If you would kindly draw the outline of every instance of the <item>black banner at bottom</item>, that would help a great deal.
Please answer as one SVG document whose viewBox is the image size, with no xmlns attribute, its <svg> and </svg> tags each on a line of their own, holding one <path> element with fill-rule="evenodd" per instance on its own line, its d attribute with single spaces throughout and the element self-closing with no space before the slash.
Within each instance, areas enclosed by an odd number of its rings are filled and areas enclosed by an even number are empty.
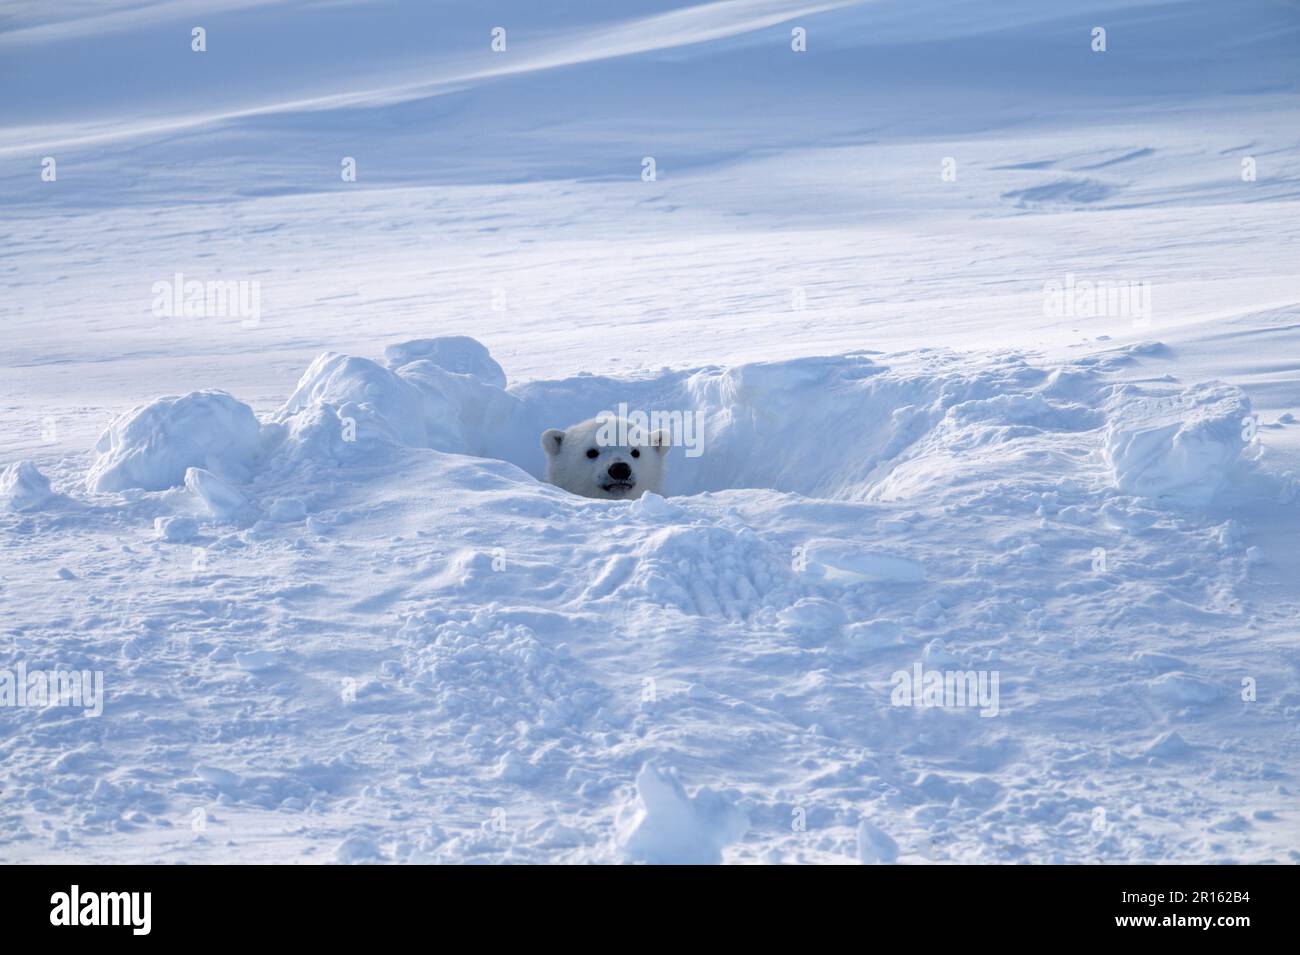
<svg viewBox="0 0 1300 955">
<path fill-rule="evenodd" d="M 613 920 L 632 927 L 690 919 L 693 925 L 714 925 L 719 938 L 745 935 L 800 911 L 858 930 L 932 930 L 955 942 L 964 923 L 974 931 L 1017 928 L 1059 933 L 1067 939 L 1132 936 L 1149 940 L 1202 938 L 1207 942 L 1230 944 L 1250 940 L 1252 932 L 1284 929 L 1295 917 L 1288 911 L 1296 876 L 1291 867 L 830 867 L 822 870 L 770 867 L 732 869 L 647 867 L 592 868 L 468 867 L 39 867 L 7 867 L 0 875 L 0 910 L 10 942 L 41 935 L 41 941 L 104 940 L 220 943 L 224 941 L 374 943 L 376 931 L 427 930 L 431 921 L 489 928 L 495 942 L 514 927 L 535 936 L 539 931 L 577 935 Z"/>
</svg>

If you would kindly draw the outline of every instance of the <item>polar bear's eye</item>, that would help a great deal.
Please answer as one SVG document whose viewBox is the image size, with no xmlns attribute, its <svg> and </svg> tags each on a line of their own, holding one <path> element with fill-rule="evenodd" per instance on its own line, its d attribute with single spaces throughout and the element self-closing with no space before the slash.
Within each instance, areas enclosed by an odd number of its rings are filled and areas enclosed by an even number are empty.
<svg viewBox="0 0 1300 955">
<path fill-rule="evenodd" d="M 591 459 L 595 458 L 599 455 L 599 451 L 595 448 L 591 448 L 586 452 L 586 456 Z"/>
<path fill-rule="evenodd" d="M 639 449 L 633 449 L 631 452 L 631 456 L 635 458 L 639 458 L 640 454 Z"/>
</svg>

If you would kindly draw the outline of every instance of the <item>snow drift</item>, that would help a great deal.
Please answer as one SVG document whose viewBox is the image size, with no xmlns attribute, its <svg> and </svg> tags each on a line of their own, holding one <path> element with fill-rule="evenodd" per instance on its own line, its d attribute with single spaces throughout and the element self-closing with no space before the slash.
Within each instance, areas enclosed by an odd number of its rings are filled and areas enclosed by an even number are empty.
<svg viewBox="0 0 1300 955">
<path fill-rule="evenodd" d="M 220 391 L 199 391 L 181 397 L 167 396 L 141 406 L 115 420 L 101 437 L 95 447 L 98 456 L 86 480 L 89 491 L 119 491 L 132 487 L 156 492 L 182 483 L 188 468 L 202 466 L 236 480 L 248 480 L 259 447 L 260 425 L 249 406 Z"/>
<path fill-rule="evenodd" d="M 861 355 L 757 363 L 731 368 L 706 368 L 623 379 L 587 376 L 504 387 L 505 375 L 479 342 L 457 337 L 404 343 L 386 348 L 386 365 L 360 357 L 326 353 L 312 362 L 281 409 L 260 423 L 248 406 L 219 391 L 158 399 L 116 420 L 100 440 L 87 483 L 93 491 L 160 490 L 186 483 L 216 518 L 228 519 L 243 508 L 239 487 L 257 475 L 283 477 L 287 469 L 379 460 L 414 448 L 503 460 L 538 478 L 545 468 L 537 438 L 541 431 L 621 408 L 670 413 L 700 426 L 699 454 L 688 454 L 677 439 L 669 457 L 667 491 L 675 495 L 760 487 L 810 497 L 862 501 L 942 500 L 950 492 L 1013 473 L 1020 457 L 1057 451 L 1073 441 L 1100 453 L 1110 472 L 1096 477 L 1122 492 L 1182 504 L 1205 503 L 1221 489 L 1245 446 L 1239 431 L 1251 407 L 1239 388 L 1209 384 L 1169 394 L 1109 384 L 1105 364 L 1044 370 L 1015 355 L 969 369 L 949 356 L 927 354 L 900 357 L 896 367 Z M 913 578 L 914 569 L 872 561 L 832 560 L 841 571 L 867 578 Z"/>
<path fill-rule="evenodd" d="M 1234 386 L 1204 383 L 1171 396 L 1148 396 L 1131 387 L 1121 389 L 1112 400 L 1113 410 L 1105 432 L 1105 456 L 1112 469 L 1117 488 L 1134 495 L 1163 498 L 1191 505 L 1206 503 L 1224 483 L 1245 446 L 1244 430 L 1250 426 L 1250 403 L 1242 391 Z"/>
</svg>

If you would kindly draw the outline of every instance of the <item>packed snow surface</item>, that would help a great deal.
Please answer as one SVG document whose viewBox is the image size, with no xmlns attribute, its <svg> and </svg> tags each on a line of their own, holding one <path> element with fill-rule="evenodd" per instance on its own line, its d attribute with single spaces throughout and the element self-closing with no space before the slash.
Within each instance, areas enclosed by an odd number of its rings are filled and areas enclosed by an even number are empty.
<svg viewBox="0 0 1300 955">
<path fill-rule="evenodd" d="M 205 8 L 206 52 L 191 51 L 191 4 L 21 4 L 0 20 L 0 55 L 19 92 L 0 126 L 4 346 L 0 380 L 0 861 L 11 862 L 1111 863 L 1300 861 L 1296 720 L 1300 713 L 1300 480 L 1300 152 L 1295 8 L 1269 1 L 1148 3 L 928 0 L 804 4 L 774 0 L 457 4 L 239 0 Z M 665 492 L 623 502 L 579 498 L 545 483 L 541 432 L 619 410 L 671 416 Z M 102 713 L 49 690 L 51 673 L 102 674 Z M 169 306 L 191 283 L 243 283 L 216 314 Z"/>
<path fill-rule="evenodd" d="M 1171 723 L 1213 732 L 1260 718 L 1234 705 L 1240 679 L 1187 655 L 1187 644 L 1232 645 L 1247 661 L 1268 654 L 1250 635 L 1270 614 L 1242 607 L 1250 560 L 1232 505 L 1290 506 L 1295 488 L 1244 452 L 1239 430 L 1251 407 L 1237 387 L 1125 383 L 1128 351 L 1046 369 L 1011 353 L 972 361 L 945 354 L 801 359 L 603 379 L 540 380 L 505 389 L 419 358 L 391 370 L 367 358 L 326 353 L 312 362 L 282 407 L 259 417 L 236 397 L 208 391 L 161 399 L 122 414 L 96 446 L 89 474 L 117 473 L 132 488 L 51 502 L 32 464 L 11 466 L 4 482 L 14 500 L 46 502 L 12 526 L 19 540 L 56 542 L 69 527 L 91 543 L 68 573 L 97 596 L 61 625 L 94 635 L 74 658 L 135 688 L 113 708 L 134 727 L 105 738 L 94 720 L 18 721 L 8 751 L 22 797 L 81 833 L 135 831 L 176 801 L 203 810 L 204 827 L 230 816 L 295 813 L 337 832 L 335 861 L 553 857 L 711 863 L 748 846 L 770 859 L 845 855 L 863 860 L 1020 858 L 1001 826 L 1058 829 L 1072 814 L 1087 844 L 1094 810 L 1112 805 L 1098 772 L 1127 787 L 1137 772 L 1174 799 L 1193 744 L 1161 738 Z M 701 413 L 704 455 L 672 449 L 672 493 L 624 503 L 579 499 L 541 482 L 541 424 L 579 417 L 616 399 Z M 1001 718 L 896 707 L 889 680 L 917 662 L 934 670 L 998 670 Z M 487 800 L 483 827 L 453 832 L 431 820 L 407 832 L 407 795 L 434 790 Z M 1166 852 L 1175 834 L 1147 827 L 1170 809 L 1147 806 L 1108 837 L 1136 859 Z M 1025 771 L 1045 760 L 1081 789 L 1044 818 Z M 568 792 L 577 803 L 563 822 L 509 801 Z M 466 353 L 462 340 L 391 345 L 388 353 L 447 357 Z M 42 784 L 41 738 L 80 754 Z M 357 803 L 391 807 L 362 826 L 339 821 Z M 112 790 L 89 780 L 138 753 L 149 771 L 112 770 Z M 22 645 L 50 667 L 62 660 L 29 634 Z M 785 765 L 794 773 L 769 792 L 761 781 Z M 260 698 L 266 716 L 238 715 Z"/>
</svg>

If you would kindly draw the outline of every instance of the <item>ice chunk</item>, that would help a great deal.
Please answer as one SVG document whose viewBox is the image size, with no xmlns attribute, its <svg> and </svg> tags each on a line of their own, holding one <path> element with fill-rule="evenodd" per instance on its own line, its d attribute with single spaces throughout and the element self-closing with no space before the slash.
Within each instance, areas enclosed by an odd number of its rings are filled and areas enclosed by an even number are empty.
<svg viewBox="0 0 1300 955">
<path fill-rule="evenodd" d="M 210 472 L 199 468 L 189 468 L 185 475 L 185 485 L 204 505 L 213 518 L 225 522 L 233 522 L 246 515 L 249 503 L 239 491 Z"/>
<path fill-rule="evenodd" d="M 675 774 L 645 763 L 636 777 L 636 799 L 624 812 L 619 827 L 620 850 L 627 859 L 655 864 L 717 864 L 722 861 L 721 848 L 745 835 L 749 825 L 747 816 L 727 798 L 706 788 L 701 788 L 694 797 L 688 796 Z"/>
<path fill-rule="evenodd" d="M 898 858 L 898 847 L 896 841 L 882 830 L 867 820 L 862 820 L 857 831 L 857 848 L 859 861 L 863 864 L 893 864 Z"/>
</svg>

